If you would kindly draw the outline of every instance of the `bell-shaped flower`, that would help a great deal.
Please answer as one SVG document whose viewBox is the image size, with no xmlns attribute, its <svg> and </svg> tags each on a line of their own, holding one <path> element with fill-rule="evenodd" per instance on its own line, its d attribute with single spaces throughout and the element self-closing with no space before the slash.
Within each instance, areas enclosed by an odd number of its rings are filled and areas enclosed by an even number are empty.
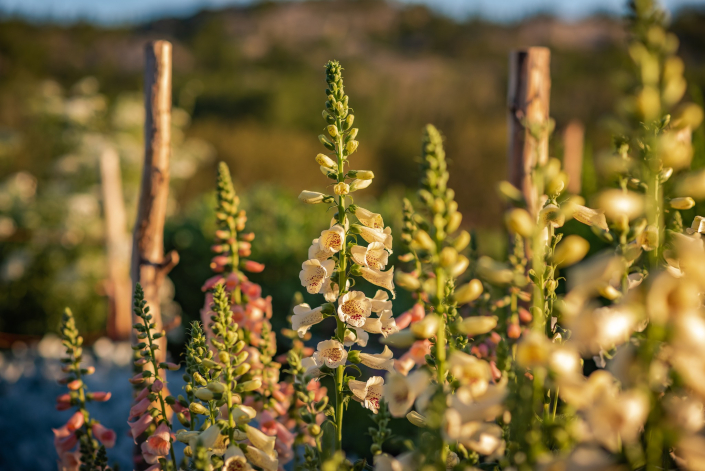
<svg viewBox="0 0 705 471">
<path fill-rule="evenodd" d="M 372 312 L 379 313 L 379 312 L 392 309 L 392 301 L 389 300 L 389 297 L 387 292 L 383 290 L 377 290 L 376 294 L 371 300 L 371 304 Z"/>
<path fill-rule="evenodd" d="M 333 250 L 322 248 L 319 242 L 320 239 L 314 239 L 308 251 L 308 259 L 317 259 L 322 262 L 330 258 L 335 252 Z"/>
<path fill-rule="evenodd" d="M 394 277 L 394 267 L 392 267 L 386 272 L 374 270 L 364 266 L 360 268 L 363 278 L 373 284 L 386 289 L 392 294 L 392 298 L 395 298 L 394 283 L 393 279 Z"/>
<path fill-rule="evenodd" d="M 371 302 L 362 291 L 351 291 L 338 298 L 338 316 L 341 321 L 355 327 L 362 327 L 365 323 L 366 319 L 370 317 L 371 313 Z"/>
<path fill-rule="evenodd" d="M 374 456 L 374 471 L 414 471 L 419 469 L 420 461 L 414 452 L 407 452 L 395 457 L 385 453 Z"/>
<path fill-rule="evenodd" d="M 291 320 L 292 324 L 292 329 L 298 332 L 299 337 L 303 338 L 310 328 L 314 325 L 321 322 L 324 318 L 322 312 L 322 305 L 312 310 L 306 302 L 293 307 L 293 315 Z"/>
<path fill-rule="evenodd" d="M 276 441 L 276 437 L 271 436 L 267 435 L 255 427 L 251 426 L 247 426 L 246 431 L 247 437 L 253 446 L 267 454 L 271 454 L 273 453 Z"/>
<path fill-rule="evenodd" d="M 589 226 L 594 226 L 606 231 L 609 230 L 604 212 L 595 210 L 581 205 L 573 205 L 573 217 L 580 222 Z"/>
<path fill-rule="evenodd" d="M 503 432 L 502 428 L 495 424 L 487 423 L 482 423 L 471 436 L 461 441 L 463 445 L 479 454 L 487 457 L 491 460 L 501 457 L 504 453 L 507 444 L 503 438 Z"/>
<path fill-rule="evenodd" d="M 366 188 L 372 183 L 372 179 L 356 179 L 351 182 L 349 190 L 351 192 Z"/>
<path fill-rule="evenodd" d="M 322 231 L 318 240 L 319 245 L 322 250 L 331 251 L 336 253 L 342 250 L 345 238 L 345 229 L 341 226 L 336 224 L 329 229 Z"/>
<path fill-rule="evenodd" d="M 393 352 L 385 345 L 383 352 L 379 354 L 360 353 L 359 357 L 362 364 L 370 368 L 382 370 L 386 370 L 390 372 L 394 372 L 394 367 Z"/>
<path fill-rule="evenodd" d="M 387 376 L 387 380 L 384 386 L 384 398 L 388 405 L 391 415 L 398 418 L 404 416 L 408 413 L 417 397 L 426 387 L 429 383 L 430 379 L 429 373 L 423 370 L 418 370 L 406 376 L 393 372 Z"/>
<path fill-rule="evenodd" d="M 348 353 L 345 349 L 342 343 L 336 340 L 328 340 L 318 343 L 316 352 L 314 353 L 313 358 L 318 365 L 325 365 L 330 368 L 335 368 L 346 364 Z"/>
<path fill-rule="evenodd" d="M 302 359 L 301 364 L 305 371 L 304 375 L 314 379 L 318 379 L 322 374 L 320 370 L 322 363 L 318 363 L 314 357 L 308 357 Z"/>
<path fill-rule="evenodd" d="M 364 266 L 376 270 L 382 270 L 387 266 L 389 254 L 385 249 L 384 245 L 380 242 L 372 242 L 367 247 L 357 246 L 353 246 L 351 249 L 352 259 L 359 265 Z"/>
<path fill-rule="evenodd" d="M 355 344 L 359 345 L 361 347 L 366 347 L 369 340 L 369 335 L 366 331 L 361 328 L 353 327 L 352 331 L 350 328 L 346 329 L 343 342 L 346 347 L 349 347 Z"/>
<path fill-rule="evenodd" d="M 354 380 L 349 381 L 348 385 L 353 395 L 353 399 L 362 403 L 364 407 L 370 410 L 375 414 L 377 414 L 379 410 L 380 400 L 382 396 L 383 392 L 384 379 L 379 376 L 372 376 L 366 382 Z"/>
<path fill-rule="evenodd" d="M 491 372 L 489 364 L 485 361 L 460 351 L 454 350 L 449 357 L 449 371 L 461 384 L 468 387 L 473 396 L 480 396 L 487 391 L 491 377 Z"/>
<path fill-rule="evenodd" d="M 316 192 L 305 190 L 300 193 L 298 199 L 301 201 L 308 204 L 316 204 L 321 203 L 325 200 L 326 195 L 319 192 Z"/>
<path fill-rule="evenodd" d="M 361 328 L 367 332 L 375 334 L 382 334 L 385 338 L 398 331 L 394 317 L 392 317 L 392 310 L 386 310 L 381 313 L 379 318 L 370 317 L 366 319 L 365 323 Z"/>
<path fill-rule="evenodd" d="M 473 392 L 471 386 L 462 386 L 457 389 L 455 394 L 449 397 L 449 407 L 459 414 L 461 422 L 484 421 L 493 420 L 504 411 L 503 405 L 507 395 L 507 381 L 504 380 L 495 385 L 491 385 L 486 389 L 485 393 L 479 396 Z"/>
<path fill-rule="evenodd" d="M 390 226 L 384 229 L 376 229 L 365 226 L 357 225 L 356 227 L 359 231 L 361 236 L 365 241 L 369 243 L 378 242 L 382 243 L 385 248 L 391 253 L 392 251 L 392 245 L 393 239 Z"/>
<path fill-rule="evenodd" d="M 167 456 L 170 450 L 171 445 L 170 438 L 170 430 L 166 422 L 162 422 L 155 431 L 146 441 L 141 444 L 142 455 L 147 463 L 152 464 L 157 463 L 159 459 Z"/>
<path fill-rule="evenodd" d="M 57 429 L 52 429 L 54 436 L 54 444 L 57 454 L 61 455 L 62 453 L 67 452 L 75 446 L 77 442 L 78 438 L 75 433 L 75 430 L 71 430 L 65 425 Z"/>
<path fill-rule="evenodd" d="M 105 448 L 110 448 L 114 447 L 116 440 L 116 433 L 112 430 L 105 427 L 99 423 L 94 423 L 91 429 L 94 436 L 99 442 L 105 446 Z"/>
<path fill-rule="evenodd" d="M 246 453 L 247 458 L 250 462 L 266 471 L 277 471 L 279 467 L 277 456 L 277 454 L 274 450 L 271 454 L 269 454 L 253 446 L 247 446 Z"/>
<path fill-rule="evenodd" d="M 621 447 L 622 443 L 633 443 L 639 438 L 639 434 L 649 413 L 649 397 L 640 390 L 630 390 L 619 394 L 616 398 L 607 398 L 601 401 L 587 412 L 587 419 L 595 439 L 608 449 L 615 452 Z"/>
<path fill-rule="evenodd" d="M 384 229 L 384 224 L 382 216 L 380 214 L 374 213 L 364 208 L 357 206 L 354 212 L 356 217 L 364 226 L 375 229 Z"/>
<path fill-rule="evenodd" d="M 137 438 L 144 433 L 149 426 L 153 421 L 153 417 L 149 414 L 145 414 L 140 417 L 140 419 L 134 422 L 128 422 L 130 429 L 131 434 L 135 443 L 137 443 Z"/>
<path fill-rule="evenodd" d="M 335 267 L 335 261 L 331 260 L 327 260 L 322 262 L 316 259 L 308 260 L 302 264 L 302 270 L 299 275 L 302 286 L 307 288 L 308 293 L 313 294 L 319 293 L 322 290 L 332 274 Z"/>
<path fill-rule="evenodd" d="M 226 450 L 224 456 L 223 471 L 249 471 L 253 469 L 247 461 L 245 455 L 239 447 L 235 445 L 230 445 Z"/>
</svg>

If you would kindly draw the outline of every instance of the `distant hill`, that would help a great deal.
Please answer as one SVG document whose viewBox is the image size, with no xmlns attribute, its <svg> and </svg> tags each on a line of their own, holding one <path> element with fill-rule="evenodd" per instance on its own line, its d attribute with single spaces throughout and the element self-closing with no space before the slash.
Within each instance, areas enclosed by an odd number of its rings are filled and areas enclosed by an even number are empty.
<svg viewBox="0 0 705 471">
<path fill-rule="evenodd" d="M 165 19 L 131 28 L 104 29 L 86 24 L 66 26 L 28 24 L 17 20 L 0 22 L 0 129 L 20 131 L 29 124 L 22 105 L 39 81 L 51 77 L 67 87 L 85 75 L 96 75 L 108 96 L 141 88 L 142 44 L 149 39 L 164 38 L 174 42 L 174 102 L 193 108 L 194 118 L 190 132 L 211 142 L 243 186 L 257 180 L 268 180 L 295 190 L 322 184 L 312 158 L 319 150 L 316 136 L 324 126 L 320 116 L 324 101 L 323 64 L 332 57 L 344 63 L 347 89 L 355 111 L 361 145 L 354 166 L 374 170 L 382 184 L 374 186 L 379 191 L 396 184 L 414 184 L 421 126 L 433 121 L 446 135 L 448 155 L 453 161 L 451 186 L 456 189 L 466 220 L 481 226 L 498 225 L 499 204 L 494 196 L 494 186 L 505 174 L 506 135 L 505 116 L 507 57 L 511 49 L 535 45 L 552 48 L 552 114 L 560 131 L 570 119 L 580 119 L 587 124 L 587 136 L 594 151 L 609 145 L 609 136 L 598 123 L 613 110 L 625 66 L 623 22 L 602 16 L 568 24 L 542 15 L 514 25 L 500 25 L 477 21 L 457 22 L 417 6 L 406 7 L 374 0 L 276 3 L 203 12 L 186 19 Z M 694 93 L 705 85 L 705 13 L 685 10 L 673 21 Z M 20 152 L 23 158 L 0 163 L 0 172 L 28 168 L 39 173 L 56 151 L 33 140 L 24 140 Z M 211 186 L 212 173 L 195 178 L 185 199 Z M 555 139 L 555 155 L 560 155 L 559 139 Z M 195 90 L 200 92 L 193 103 L 189 98 Z"/>
</svg>

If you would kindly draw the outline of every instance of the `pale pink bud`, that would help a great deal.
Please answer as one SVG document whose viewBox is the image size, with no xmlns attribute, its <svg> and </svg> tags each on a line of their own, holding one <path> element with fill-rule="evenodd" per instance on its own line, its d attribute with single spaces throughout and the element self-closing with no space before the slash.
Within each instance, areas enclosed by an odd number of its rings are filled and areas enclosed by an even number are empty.
<svg viewBox="0 0 705 471">
<path fill-rule="evenodd" d="M 136 444 L 136 440 L 139 436 L 143 434 L 152 422 L 154 418 L 149 414 L 145 414 L 140 417 L 140 419 L 134 422 L 128 422 L 133 439 Z"/>
<path fill-rule="evenodd" d="M 222 255 L 217 256 L 213 257 L 211 262 L 210 267 L 214 272 L 220 272 L 224 271 L 225 267 L 229 261 L 229 257 Z"/>
<path fill-rule="evenodd" d="M 401 330 L 405 329 L 407 327 L 411 324 L 412 316 L 410 311 L 407 311 L 402 314 L 396 318 L 395 322 L 398 329 Z"/>
<path fill-rule="evenodd" d="M 263 271 L 265 267 L 263 264 L 250 260 L 245 260 L 243 264 L 243 269 L 246 271 L 253 273 L 259 273 Z"/>
<path fill-rule="evenodd" d="M 128 419 L 130 419 L 142 416 L 148 409 L 151 403 L 150 399 L 145 397 L 145 398 L 135 404 L 131 407 Z"/>
<path fill-rule="evenodd" d="M 518 310 L 519 318 L 523 323 L 528 323 L 532 321 L 532 314 L 526 309 L 522 307 L 521 306 Z"/>
<path fill-rule="evenodd" d="M 128 380 L 131 384 L 139 384 L 143 383 L 145 379 L 142 375 L 142 373 L 138 373 L 138 374 Z"/>
<path fill-rule="evenodd" d="M 507 329 L 507 335 L 509 338 L 516 339 L 520 337 L 521 335 L 521 327 L 517 324 L 510 324 Z"/>
<path fill-rule="evenodd" d="M 91 375 L 95 373 L 95 367 L 93 366 L 88 366 L 86 369 L 86 373 L 84 374 Z"/>
<path fill-rule="evenodd" d="M 83 413 L 77 410 L 71 417 L 66 424 L 67 429 L 70 431 L 74 431 L 80 428 L 84 423 L 85 419 Z"/>
<path fill-rule="evenodd" d="M 179 365 L 172 362 L 165 362 L 164 364 L 165 368 L 171 371 L 178 371 L 180 367 Z"/>
<path fill-rule="evenodd" d="M 77 438 L 74 432 L 69 430 L 66 426 L 64 426 L 58 429 L 52 429 L 55 436 L 54 439 L 54 445 L 56 450 L 59 455 L 70 450 L 75 446 L 77 442 Z"/>
<path fill-rule="evenodd" d="M 147 359 L 145 358 L 139 358 L 133 362 L 135 366 L 142 366 L 146 364 L 147 363 Z"/>
<path fill-rule="evenodd" d="M 158 379 L 154 381 L 154 382 L 150 387 L 151 391 L 155 393 L 159 392 L 163 389 L 164 385 L 162 381 Z"/>
<path fill-rule="evenodd" d="M 242 241 L 246 241 L 250 242 L 254 240 L 255 238 L 255 234 L 253 233 L 241 233 L 240 232 L 239 237 Z"/>
<path fill-rule="evenodd" d="M 145 388 L 140 391 L 140 392 L 135 398 L 135 402 L 138 402 L 146 398 L 149 394 L 151 392 L 149 388 Z"/>
<path fill-rule="evenodd" d="M 111 397 L 111 393 L 109 392 L 95 392 L 90 394 L 90 398 L 94 401 L 97 402 L 104 402 L 108 401 Z"/>
<path fill-rule="evenodd" d="M 67 386 L 69 390 L 78 390 L 82 385 L 83 384 L 81 380 L 76 379 L 68 383 Z"/>
<path fill-rule="evenodd" d="M 220 283 L 223 278 L 221 275 L 217 275 L 208 279 L 201 288 L 203 292 L 205 292 L 212 289 Z"/>
<path fill-rule="evenodd" d="M 261 297 L 261 287 L 257 284 L 249 282 L 244 282 L 241 286 L 242 291 L 248 298 L 253 299 Z"/>
<path fill-rule="evenodd" d="M 107 448 L 111 448 L 115 445 L 116 437 L 116 433 L 112 430 L 105 427 L 99 423 L 95 423 L 92 427 L 92 431 L 94 436 Z"/>
<path fill-rule="evenodd" d="M 240 283 L 246 281 L 246 277 L 244 275 L 240 276 L 236 273 L 233 273 L 229 274 L 226 280 L 226 289 L 230 291 L 234 290 Z"/>
</svg>

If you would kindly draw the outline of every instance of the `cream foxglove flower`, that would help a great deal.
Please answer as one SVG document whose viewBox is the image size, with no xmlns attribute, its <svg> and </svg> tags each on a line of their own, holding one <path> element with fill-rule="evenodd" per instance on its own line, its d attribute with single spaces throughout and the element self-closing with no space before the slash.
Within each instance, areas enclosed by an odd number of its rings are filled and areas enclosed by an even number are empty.
<svg viewBox="0 0 705 471">
<path fill-rule="evenodd" d="M 336 340 L 327 340 L 318 343 L 316 352 L 314 353 L 313 358 L 318 365 L 324 364 L 331 369 L 346 364 L 348 353 L 345 349 L 342 343 Z"/>
<path fill-rule="evenodd" d="M 324 287 L 332 274 L 335 267 L 335 261 L 331 260 L 327 260 L 322 262 L 316 259 L 308 260 L 302 264 L 302 270 L 299 275 L 302 286 L 307 288 L 308 293 L 313 294 L 319 293 Z"/>
<path fill-rule="evenodd" d="M 274 450 L 271 454 L 266 453 L 258 448 L 251 446 L 247 446 L 246 453 L 247 458 L 250 462 L 266 471 L 277 471 L 279 466 L 278 463 L 277 454 Z"/>
<path fill-rule="evenodd" d="M 394 267 L 392 267 L 386 272 L 374 270 L 366 267 L 361 267 L 361 271 L 363 278 L 371 283 L 386 289 L 392 293 L 392 298 L 395 298 L 394 283 L 393 279 L 394 277 Z"/>
<path fill-rule="evenodd" d="M 335 252 L 331 250 L 322 248 L 319 243 L 319 239 L 314 239 L 309 249 L 308 254 L 308 259 L 317 259 L 320 261 L 324 261 L 330 258 Z"/>
<path fill-rule="evenodd" d="M 337 163 L 332 160 L 331 158 L 324 154 L 320 153 L 318 153 L 315 159 L 318 164 L 323 167 L 325 167 L 332 170 L 337 171 Z"/>
<path fill-rule="evenodd" d="M 412 452 L 407 452 L 395 457 L 394 457 L 385 453 L 374 456 L 374 471 L 414 471 L 418 469 L 420 463 L 416 455 Z"/>
<path fill-rule="evenodd" d="M 393 354 L 389 347 L 385 345 L 383 352 L 379 354 L 359 353 L 360 363 L 370 368 L 389 371 L 390 372 L 394 372 L 394 365 Z"/>
<path fill-rule="evenodd" d="M 507 395 L 507 380 L 505 379 L 496 385 L 490 385 L 484 394 L 480 396 L 475 395 L 470 386 L 462 386 L 457 389 L 455 394 L 450 397 L 449 404 L 449 408 L 459 414 L 460 419 L 463 423 L 474 421 L 486 421 L 494 419 L 503 412 L 503 405 Z"/>
<path fill-rule="evenodd" d="M 366 347 L 369 340 L 369 334 L 361 328 L 353 327 L 352 331 L 350 328 L 346 329 L 344 337 L 344 346 L 349 347 L 355 344 L 359 345 L 361 347 Z"/>
<path fill-rule="evenodd" d="M 370 410 L 375 414 L 377 414 L 379 410 L 380 401 L 383 391 L 384 379 L 379 376 L 372 376 L 365 382 L 354 380 L 349 381 L 348 385 L 353 395 L 353 399 L 359 402 L 362 402 L 364 407 Z"/>
<path fill-rule="evenodd" d="M 338 299 L 338 315 L 341 321 L 355 327 L 362 327 L 365 323 L 366 319 L 371 316 L 371 302 L 362 291 L 350 291 Z"/>
<path fill-rule="evenodd" d="M 382 270 L 387 266 L 389 254 L 385 249 L 384 245 L 380 242 L 372 242 L 367 247 L 357 246 L 353 246 L 351 249 L 352 258 L 358 265 L 365 266 L 377 270 Z"/>
<path fill-rule="evenodd" d="M 387 381 L 384 386 L 384 399 L 388 404 L 391 415 L 398 418 L 404 416 L 408 413 L 417 397 L 425 388 L 430 383 L 430 374 L 423 370 L 418 370 L 406 376 L 394 372 L 387 376 Z"/>
<path fill-rule="evenodd" d="M 392 247 L 393 237 L 391 234 L 391 229 L 392 228 L 388 227 L 384 229 L 385 230 L 372 228 L 362 225 L 358 225 L 356 226 L 360 233 L 361 237 L 368 243 L 378 242 L 382 243 L 387 250 L 392 254 Z"/>
<path fill-rule="evenodd" d="M 574 207 L 573 217 L 580 222 L 589 226 L 594 226 L 606 231 L 609 230 L 604 212 L 595 210 L 581 205 L 576 204 Z"/>
<path fill-rule="evenodd" d="M 274 450 L 276 439 L 276 437 L 267 435 L 255 427 L 247 426 L 246 430 L 247 437 L 253 446 L 269 455 L 271 455 Z"/>
<path fill-rule="evenodd" d="M 328 250 L 336 253 L 342 249 L 345 237 L 345 229 L 341 226 L 336 224 L 329 229 L 321 232 L 321 235 L 318 240 L 321 250 Z"/>
<path fill-rule="evenodd" d="M 322 376 L 322 372 L 320 370 L 320 366 L 322 366 L 322 363 L 318 363 L 314 357 L 308 357 L 302 359 L 301 364 L 305 371 L 304 375 L 311 377 L 314 379 L 318 379 Z"/>
<path fill-rule="evenodd" d="M 489 364 L 485 361 L 460 351 L 454 350 L 449 357 L 449 370 L 454 377 L 463 385 L 468 387 L 473 396 L 477 397 L 483 395 L 487 390 L 492 376 Z"/>
<path fill-rule="evenodd" d="M 371 179 L 364 180 L 360 179 L 354 179 L 350 185 L 349 191 L 352 192 L 362 189 L 367 188 L 372 183 Z"/>
<path fill-rule="evenodd" d="M 395 319 L 392 316 L 392 310 L 386 310 L 381 313 L 379 318 L 375 318 L 371 317 L 367 318 L 365 323 L 361 328 L 367 332 L 375 334 L 380 334 L 386 337 L 393 333 L 398 332 Z"/>
<path fill-rule="evenodd" d="M 392 309 L 392 303 L 389 299 L 388 293 L 383 290 L 378 290 L 375 295 L 371 300 L 372 312 L 379 313 L 379 312 Z"/>
<path fill-rule="evenodd" d="M 503 438 L 503 432 L 502 428 L 495 424 L 486 423 L 482 423 L 472 435 L 464 440 L 460 440 L 462 444 L 471 449 L 479 454 L 489 457 L 489 459 L 494 459 L 503 456 L 506 447 L 506 443 Z"/>
<path fill-rule="evenodd" d="M 301 201 L 308 204 L 317 204 L 323 202 L 326 195 L 321 193 L 305 190 L 300 193 L 299 198 L 300 202 Z"/>
<path fill-rule="evenodd" d="M 354 212 L 357 219 L 365 226 L 375 229 L 384 229 L 384 224 L 382 216 L 380 214 L 374 213 L 364 208 L 357 206 Z"/>
<path fill-rule="evenodd" d="M 292 323 L 292 329 L 297 331 L 300 338 L 303 338 L 306 333 L 312 326 L 320 322 L 324 319 L 322 311 L 322 305 L 312 310 L 307 303 L 302 303 L 302 304 L 295 306 L 293 310 Z"/>
<path fill-rule="evenodd" d="M 249 471 L 253 469 L 247 462 L 245 455 L 239 447 L 235 445 L 230 445 L 226 450 L 224 457 L 223 471 Z"/>
</svg>

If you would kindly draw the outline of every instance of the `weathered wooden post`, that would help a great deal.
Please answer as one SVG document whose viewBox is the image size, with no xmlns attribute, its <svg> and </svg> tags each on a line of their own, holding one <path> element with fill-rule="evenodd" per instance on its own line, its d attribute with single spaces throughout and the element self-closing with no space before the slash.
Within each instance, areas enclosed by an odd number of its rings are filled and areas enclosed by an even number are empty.
<svg viewBox="0 0 705 471">
<path fill-rule="evenodd" d="M 572 120 L 565 129 L 563 135 L 563 146 L 564 150 L 563 161 L 563 168 L 568 176 L 568 180 L 567 189 L 569 193 L 579 195 L 581 191 L 583 158 L 584 148 L 584 125 L 578 120 Z"/>
<path fill-rule="evenodd" d="M 131 273 L 133 292 L 136 283 L 141 282 L 157 332 L 163 328 L 160 309 L 159 292 L 165 276 L 178 262 L 178 255 L 174 250 L 164 257 L 163 236 L 169 187 L 171 107 L 172 99 L 171 83 L 172 49 L 171 43 L 160 40 L 147 43 L 145 50 L 144 92 L 145 100 L 145 156 L 137 218 L 134 229 Z M 166 350 L 166 336 L 159 339 L 159 360 L 164 361 Z"/>
<path fill-rule="evenodd" d="M 108 336 L 113 340 L 129 340 L 132 328 L 132 320 L 130 272 L 130 241 L 126 223 L 125 203 L 123 198 L 121 174 L 118 153 L 112 148 L 106 148 L 100 158 L 101 186 L 103 200 L 105 223 L 108 278 L 105 284 L 105 289 L 109 302 L 109 309 L 107 327 Z"/>
<path fill-rule="evenodd" d="M 531 171 L 538 164 L 546 163 L 548 159 L 548 129 L 551 81 L 550 80 L 550 50 L 542 47 L 532 47 L 527 49 L 514 51 L 510 54 L 508 100 L 508 121 L 509 139 L 508 162 L 508 177 L 510 182 L 523 192 L 528 209 L 533 216 L 537 215 L 539 208 L 539 198 L 532 184 Z M 546 130 L 536 139 L 530 135 L 530 127 L 541 127 Z"/>
</svg>

